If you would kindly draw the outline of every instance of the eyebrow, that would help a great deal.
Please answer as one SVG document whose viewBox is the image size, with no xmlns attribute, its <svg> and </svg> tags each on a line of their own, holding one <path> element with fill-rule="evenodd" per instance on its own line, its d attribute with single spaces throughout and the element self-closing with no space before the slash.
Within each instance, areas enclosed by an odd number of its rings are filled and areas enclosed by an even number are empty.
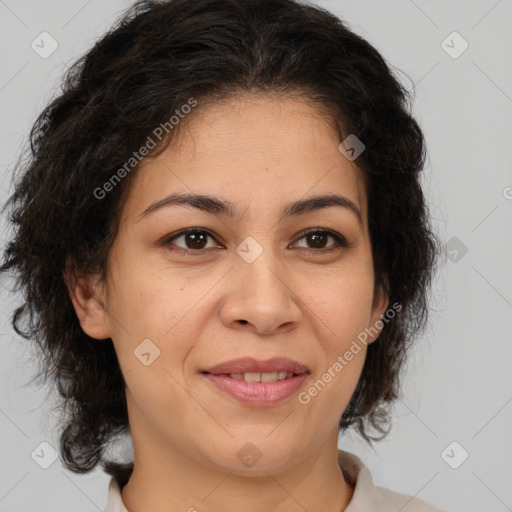
<svg viewBox="0 0 512 512">
<path fill-rule="evenodd" d="M 237 213 L 233 204 L 223 199 L 216 197 L 192 193 L 184 194 L 180 194 L 174 193 L 165 198 L 154 203 L 147 208 L 139 215 L 138 221 L 163 208 L 178 205 L 190 206 L 214 215 L 224 215 L 230 217 L 236 217 Z M 360 225 L 363 226 L 363 220 L 361 211 L 355 203 L 345 196 L 334 194 L 325 194 L 299 200 L 286 204 L 282 210 L 280 217 L 280 222 L 284 219 L 335 206 L 347 209 L 355 215 Z"/>
</svg>

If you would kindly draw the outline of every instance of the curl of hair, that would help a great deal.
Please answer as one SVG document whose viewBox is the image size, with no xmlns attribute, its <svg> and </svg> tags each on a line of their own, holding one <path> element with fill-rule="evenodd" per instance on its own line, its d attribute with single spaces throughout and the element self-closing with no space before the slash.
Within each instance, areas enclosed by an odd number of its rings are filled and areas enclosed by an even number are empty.
<svg viewBox="0 0 512 512">
<path fill-rule="evenodd" d="M 14 270 L 17 290 L 23 290 L 24 303 L 12 314 L 12 326 L 20 336 L 34 341 L 40 352 L 41 376 L 55 384 L 62 398 L 65 426 L 61 431 L 60 447 L 64 465 L 73 472 L 88 472 L 101 462 L 104 470 L 125 481 L 132 466 L 105 460 L 105 451 L 114 436 L 129 432 L 124 381 L 111 340 L 97 341 L 83 333 L 70 300 L 63 272 L 70 260 L 74 274 L 99 272 L 105 278 L 109 251 L 116 236 L 123 199 L 137 168 L 101 200 L 93 194 L 142 146 L 153 130 L 194 97 L 200 105 L 241 94 L 277 94 L 302 96 L 327 115 L 342 139 L 353 133 L 367 146 L 355 162 L 364 173 L 368 196 L 369 228 L 374 260 L 375 286 L 386 290 L 390 304 L 399 303 L 403 310 L 385 325 L 377 341 L 369 345 L 360 381 L 338 425 L 342 431 L 352 426 L 369 442 L 385 435 L 389 421 L 389 405 L 398 397 L 400 373 L 411 341 L 422 332 L 427 320 L 427 295 L 441 244 L 430 228 L 428 210 L 419 180 L 425 157 L 423 133 L 409 112 L 410 96 L 375 49 L 348 28 L 347 24 L 323 9 L 291 0 L 171 0 L 137 2 L 67 73 L 60 94 L 44 109 L 31 130 L 29 157 L 16 168 L 20 173 L 13 193 L 6 205 L 14 233 L 5 250 L 0 271 Z"/>
</svg>

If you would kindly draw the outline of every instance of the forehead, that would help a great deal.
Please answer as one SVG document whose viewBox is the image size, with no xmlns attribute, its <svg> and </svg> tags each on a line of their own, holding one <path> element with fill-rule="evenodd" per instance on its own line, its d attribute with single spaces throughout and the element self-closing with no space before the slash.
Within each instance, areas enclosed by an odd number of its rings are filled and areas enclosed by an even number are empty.
<svg viewBox="0 0 512 512">
<path fill-rule="evenodd" d="M 168 147 L 157 157 L 144 160 L 131 185 L 123 217 L 136 217 L 153 202 L 160 200 L 172 193 L 193 193 L 221 197 L 236 205 L 237 211 L 242 216 L 256 216 L 260 219 L 280 213 L 282 204 L 309 196 L 331 193 L 342 194 L 358 206 L 365 220 L 367 215 L 366 194 L 362 171 L 339 151 L 340 137 L 330 121 L 311 103 L 303 99 L 281 96 L 240 96 L 202 106 L 200 102 L 193 113 L 181 120 Z"/>
</svg>

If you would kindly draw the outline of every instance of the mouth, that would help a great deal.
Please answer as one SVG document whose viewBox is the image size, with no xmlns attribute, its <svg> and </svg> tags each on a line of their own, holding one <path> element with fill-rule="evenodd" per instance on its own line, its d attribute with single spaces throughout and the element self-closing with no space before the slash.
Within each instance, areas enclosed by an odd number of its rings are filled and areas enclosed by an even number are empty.
<svg viewBox="0 0 512 512">
<path fill-rule="evenodd" d="M 299 375 L 310 372 L 307 365 L 291 359 L 283 357 L 278 357 L 263 361 L 247 357 L 225 362 L 204 370 L 203 373 L 208 373 L 214 375 L 234 375 L 259 374 L 261 380 L 261 375 L 269 374 L 263 378 L 273 378 L 273 374 L 277 374 L 277 380 L 282 380 L 284 373 Z"/>
<path fill-rule="evenodd" d="M 216 374 L 219 375 L 223 375 L 223 376 L 238 380 L 242 380 L 246 382 L 258 382 L 267 383 L 280 381 L 291 378 L 299 374 L 291 372 L 283 371 L 276 371 L 272 372 L 266 372 L 262 373 L 256 372 L 232 373 L 226 374 Z"/>
<path fill-rule="evenodd" d="M 277 358 L 267 361 L 260 361 L 250 358 L 244 358 L 221 364 L 200 373 L 216 388 L 216 389 L 240 402 L 253 405 L 272 405 L 285 400 L 294 395 L 310 374 L 308 367 L 302 364 L 287 358 Z"/>
</svg>

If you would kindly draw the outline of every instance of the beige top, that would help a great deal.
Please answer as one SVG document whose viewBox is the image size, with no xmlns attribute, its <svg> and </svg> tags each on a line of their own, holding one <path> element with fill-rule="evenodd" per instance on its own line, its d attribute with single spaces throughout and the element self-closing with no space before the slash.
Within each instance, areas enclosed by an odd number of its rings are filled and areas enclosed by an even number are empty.
<svg viewBox="0 0 512 512">
<path fill-rule="evenodd" d="M 338 460 L 345 477 L 350 484 L 354 486 L 354 494 L 345 512 L 396 512 L 400 511 L 407 512 L 442 512 L 442 511 L 417 498 L 394 492 L 382 487 L 375 486 L 370 471 L 356 455 L 338 449 Z M 109 485 L 107 505 L 104 512 L 129 512 L 122 501 L 119 485 L 116 479 L 112 477 Z"/>
</svg>

